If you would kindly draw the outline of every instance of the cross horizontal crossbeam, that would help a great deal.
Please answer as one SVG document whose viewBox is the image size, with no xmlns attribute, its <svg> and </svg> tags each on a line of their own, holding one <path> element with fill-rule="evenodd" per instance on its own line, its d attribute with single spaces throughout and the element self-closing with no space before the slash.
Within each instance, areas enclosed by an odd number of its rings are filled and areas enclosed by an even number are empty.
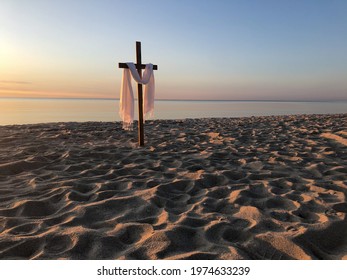
<svg viewBox="0 0 347 280">
<path fill-rule="evenodd" d="M 119 68 L 128 68 L 128 65 L 125 63 L 119 63 Z M 158 70 L 158 66 L 157 65 L 153 65 L 153 70 Z M 145 69 L 146 65 L 145 64 L 141 64 L 141 69 Z M 138 69 L 138 64 L 135 64 L 136 69 Z"/>
</svg>

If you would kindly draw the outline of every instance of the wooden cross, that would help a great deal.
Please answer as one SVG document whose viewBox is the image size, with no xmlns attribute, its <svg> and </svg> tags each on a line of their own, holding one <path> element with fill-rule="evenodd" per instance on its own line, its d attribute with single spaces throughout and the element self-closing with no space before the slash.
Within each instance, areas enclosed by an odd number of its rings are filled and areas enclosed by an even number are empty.
<svg viewBox="0 0 347 280">
<path fill-rule="evenodd" d="M 142 84 L 138 83 L 137 85 L 138 93 L 138 112 L 139 116 L 138 127 L 138 141 L 140 146 L 144 146 L 144 140 L 143 111 L 143 95 Z M 139 74 L 140 78 L 142 78 L 142 69 L 145 69 L 146 65 L 142 64 L 141 53 L 141 42 L 137 41 L 136 42 L 136 58 L 137 60 L 135 66 Z M 126 63 L 119 63 L 119 68 L 128 68 L 128 67 Z M 153 70 L 157 70 L 158 66 L 157 65 L 153 65 Z"/>
</svg>

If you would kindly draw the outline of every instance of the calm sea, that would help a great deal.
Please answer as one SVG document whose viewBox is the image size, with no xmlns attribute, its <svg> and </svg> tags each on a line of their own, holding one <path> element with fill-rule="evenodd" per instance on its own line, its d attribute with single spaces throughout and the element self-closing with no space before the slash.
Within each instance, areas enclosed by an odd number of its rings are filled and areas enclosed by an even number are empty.
<svg viewBox="0 0 347 280">
<path fill-rule="evenodd" d="M 178 119 L 191 118 L 214 117 L 235 117 L 258 116 L 299 114 L 320 114 L 347 113 L 347 101 L 339 102 L 279 102 L 257 101 L 159 101 L 155 101 L 155 119 Z M 55 122 L 67 122 L 71 121 L 75 122 L 92 121 L 120 121 L 118 113 L 119 101 L 112 99 L 28 99 L 0 98 L 0 125 L 17 124 L 25 124 Z M 135 112 L 135 120 L 137 117 L 137 112 Z"/>
</svg>

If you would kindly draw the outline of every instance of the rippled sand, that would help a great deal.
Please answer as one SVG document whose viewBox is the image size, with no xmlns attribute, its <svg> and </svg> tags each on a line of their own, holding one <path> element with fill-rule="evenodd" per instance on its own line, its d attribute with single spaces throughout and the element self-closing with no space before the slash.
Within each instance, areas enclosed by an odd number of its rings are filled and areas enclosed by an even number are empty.
<svg viewBox="0 0 347 280">
<path fill-rule="evenodd" d="M 209 119 L 148 121 L 145 125 L 146 145 L 143 149 L 137 146 L 137 131 L 123 132 L 120 123 L 67 123 L 12 126 L 0 126 L 0 259 L 347 259 L 347 146 L 347 114 L 341 115 L 324 115 Z"/>
</svg>

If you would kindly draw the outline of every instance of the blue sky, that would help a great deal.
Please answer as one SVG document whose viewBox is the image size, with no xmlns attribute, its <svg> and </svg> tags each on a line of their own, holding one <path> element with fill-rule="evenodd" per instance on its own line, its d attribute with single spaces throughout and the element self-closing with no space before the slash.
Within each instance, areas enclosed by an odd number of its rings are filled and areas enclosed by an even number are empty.
<svg viewBox="0 0 347 280">
<path fill-rule="evenodd" d="M 212 1 L 182 0 L 171 1 L 149 0 L 145 1 L 89 0 L 85 1 L 1 0 L 0 8 L 0 96 L 13 97 L 85 97 L 118 98 L 122 71 L 117 68 L 117 62 L 135 61 L 135 41 L 142 41 L 143 61 L 158 64 L 160 70 L 155 73 L 156 80 L 157 98 L 168 99 L 291 100 L 347 100 L 347 0 L 286 0 L 216 0 Z"/>
</svg>

